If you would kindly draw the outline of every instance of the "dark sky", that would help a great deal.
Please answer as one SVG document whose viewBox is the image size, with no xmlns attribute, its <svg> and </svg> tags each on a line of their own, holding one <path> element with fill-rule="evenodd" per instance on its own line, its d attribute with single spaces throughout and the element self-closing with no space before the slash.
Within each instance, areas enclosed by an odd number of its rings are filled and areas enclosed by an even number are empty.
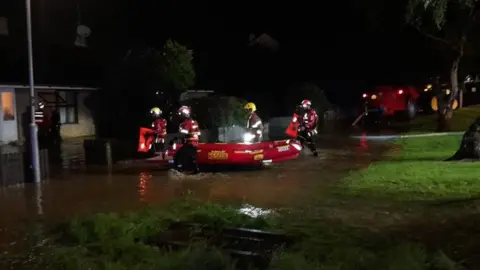
<svg viewBox="0 0 480 270">
<path fill-rule="evenodd" d="M 194 49 L 196 58 L 198 78 L 198 88 L 212 88 L 238 92 L 254 88 L 270 89 L 281 88 L 295 81 L 314 80 L 325 86 L 346 89 L 358 84 L 414 80 L 428 75 L 435 66 L 433 52 L 418 35 L 403 24 L 403 1 L 394 1 L 399 6 L 385 5 L 375 15 L 367 14 L 363 4 L 367 0 L 328 1 L 326 5 L 321 2 L 304 2 L 242 1 L 238 3 L 205 1 L 174 1 L 144 0 L 140 1 L 108 0 L 35 0 L 33 9 L 34 17 L 34 39 L 37 83 L 50 84 L 74 84 L 101 85 L 111 66 L 118 62 L 130 48 L 145 46 L 160 46 L 166 38 L 172 37 Z M 0 70 L 0 82 L 27 82 L 24 8 L 23 1 L 5 0 L 0 5 L 0 15 L 9 18 L 10 37 L 0 37 L 0 59 L 5 59 Z M 259 33 L 266 32 L 280 42 L 280 50 L 275 54 L 246 46 L 251 32 Z M 88 25 L 92 30 L 89 49 L 73 47 L 79 5 L 82 24 Z"/>
</svg>

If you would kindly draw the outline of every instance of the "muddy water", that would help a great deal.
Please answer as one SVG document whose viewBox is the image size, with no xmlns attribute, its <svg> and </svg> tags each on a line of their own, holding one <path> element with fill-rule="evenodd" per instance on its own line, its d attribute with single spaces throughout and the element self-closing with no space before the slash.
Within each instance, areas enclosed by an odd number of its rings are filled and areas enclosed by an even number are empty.
<svg viewBox="0 0 480 270">
<path fill-rule="evenodd" d="M 94 212 L 134 210 L 150 204 L 162 203 L 188 193 L 200 199 L 232 203 L 245 203 L 264 208 L 275 208 L 289 205 L 311 192 L 311 185 L 319 181 L 326 182 L 337 181 L 350 170 L 361 167 L 380 157 L 386 146 L 365 141 L 330 138 L 323 140 L 320 146 L 322 154 L 317 159 L 307 154 L 296 160 L 281 164 L 265 170 L 215 173 L 204 173 L 198 176 L 185 178 L 171 172 L 150 168 L 132 168 L 110 174 L 106 173 L 78 172 L 64 172 L 59 176 L 39 186 L 33 184 L 0 190 L 0 250 L 9 250 L 21 236 L 21 225 L 26 224 L 38 217 L 53 219 Z"/>
</svg>

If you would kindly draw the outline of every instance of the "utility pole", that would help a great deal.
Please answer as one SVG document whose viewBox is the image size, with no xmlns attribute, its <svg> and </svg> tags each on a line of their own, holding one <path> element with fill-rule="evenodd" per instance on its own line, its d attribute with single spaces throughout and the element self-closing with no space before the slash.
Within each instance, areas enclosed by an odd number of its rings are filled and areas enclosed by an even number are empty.
<svg viewBox="0 0 480 270">
<path fill-rule="evenodd" d="M 41 183 L 40 168 L 39 154 L 38 135 L 38 128 L 35 121 L 35 114 L 37 105 L 35 91 L 34 76 L 33 57 L 32 34 L 31 2 L 30 0 L 26 0 L 26 13 L 27 33 L 28 55 L 29 77 L 30 98 L 31 116 L 30 130 L 31 158 L 31 166 L 32 166 L 35 183 Z"/>
</svg>

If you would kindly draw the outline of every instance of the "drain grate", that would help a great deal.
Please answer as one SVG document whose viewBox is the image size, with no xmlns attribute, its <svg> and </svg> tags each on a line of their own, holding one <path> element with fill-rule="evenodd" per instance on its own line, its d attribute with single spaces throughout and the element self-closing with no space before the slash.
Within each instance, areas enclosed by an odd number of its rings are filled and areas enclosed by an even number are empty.
<svg viewBox="0 0 480 270">
<path fill-rule="evenodd" d="M 236 266 L 240 269 L 249 269 L 254 266 L 257 269 L 266 269 L 269 265 L 273 255 L 277 251 L 282 248 L 289 247 L 293 242 L 291 238 L 284 234 L 252 229 L 242 228 L 217 228 L 210 226 L 197 223 L 190 223 L 182 222 L 172 224 L 167 230 L 148 240 L 148 244 L 157 246 L 171 250 L 176 250 L 188 247 L 191 243 L 200 242 L 205 243 L 207 247 L 222 250 L 229 254 L 236 262 Z"/>
</svg>

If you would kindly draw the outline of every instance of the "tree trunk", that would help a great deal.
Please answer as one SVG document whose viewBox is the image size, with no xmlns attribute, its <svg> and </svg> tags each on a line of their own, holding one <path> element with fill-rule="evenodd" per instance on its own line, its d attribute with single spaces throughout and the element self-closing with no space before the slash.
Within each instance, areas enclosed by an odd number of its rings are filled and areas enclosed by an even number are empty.
<svg viewBox="0 0 480 270">
<path fill-rule="evenodd" d="M 458 150 L 454 155 L 446 161 L 464 160 L 475 161 L 480 161 L 480 117 L 477 117 L 466 132 L 464 133 L 460 148 Z"/>
<path fill-rule="evenodd" d="M 452 119 L 453 113 L 453 104 L 455 100 L 458 96 L 459 91 L 458 80 L 458 75 L 459 65 L 464 52 L 464 47 L 466 40 L 466 35 L 463 35 L 459 42 L 451 68 L 450 72 L 451 90 L 450 96 L 448 102 L 445 106 L 440 106 L 440 101 L 439 99 L 438 118 L 438 122 L 437 131 L 441 132 L 445 132 L 450 130 L 450 123 Z"/>
</svg>

